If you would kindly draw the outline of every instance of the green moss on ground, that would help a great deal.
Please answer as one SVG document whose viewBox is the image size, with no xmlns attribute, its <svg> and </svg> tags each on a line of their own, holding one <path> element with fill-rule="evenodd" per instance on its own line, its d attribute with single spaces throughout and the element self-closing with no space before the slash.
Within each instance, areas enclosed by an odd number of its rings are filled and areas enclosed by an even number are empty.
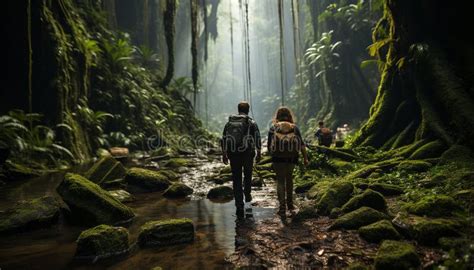
<svg viewBox="0 0 474 270">
<path fill-rule="evenodd" d="M 146 246 L 165 246 L 183 243 L 193 242 L 194 238 L 194 225 L 191 219 L 182 218 L 184 219 L 172 219 L 156 221 L 151 221 L 144 224 L 140 229 L 138 240 L 138 244 L 143 247 Z"/>
<path fill-rule="evenodd" d="M 412 153 L 409 158 L 413 160 L 417 160 L 440 157 L 442 153 L 446 150 L 446 147 L 444 143 L 438 140 L 426 144 L 422 146 Z"/>
<path fill-rule="evenodd" d="M 375 223 L 365 226 L 358 228 L 358 232 L 361 237 L 367 241 L 377 243 L 383 240 L 397 240 L 401 238 L 400 234 L 398 232 L 394 227 L 390 221 L 386 220 L 382 220 Z"/>
<path fill-rule="evenodd" d="M 126 171 L 123 165 L 118 161 L 114 158 L 110 156 L 105 156 L 100 159 L 86 172 L 85 177 L 95 183 L 102 185 L 108 182 L 123 178 L 125 175 Z"/>
<path fill-rule="evenodd" d="M 343 215 L 335 220 L 333 224 L 330 228 L 331 230 L 338 229 L 357 229 L 363 226 L 365 226 L 384 219 L 390 219 L 387 215 L 374 209 L 367 207 L 361 207 L 361 208 Z"/>
<path fill-rule="evenodd" d="M 211 189 L 209 191 L 207 195 L 208 200 L 209 199 L 216 200 L 230 200 L 234 198 L 234 195 L 232 187 L 226 186 L 219 186 Z"/>
<path fill-rule="evenodd" d="M 437 217 L 442 217 L 451 216 L 457 212 L 462 211 L 459 205 L 452 197 L 444 195 L 432 195 L 424 197 L 419 201 L 414 203 L 407 203 L 406 208 L 409 213 L 411 213 L 422 216 Z"/>
<path fill-rule="evenodd" d="M 114 227 L 106 225 L 100 225 L 93 228 L 83 231 L 79 236 L 76 242 L 77 242 L 76 257 L 82 257 L 98 259 L 109 257 L 122 254 L 128 252 L 129 248 L 129 234 L 127 229 L 120 227 Z"/>
<path fill-rule="evenodd" d="M 130 220 L 135 216 L 132 210 L 113 197 L 106 191 L 96 184 L 81 176 L 80 175 L 68 173 L 57 189 L 63 200 L 69 207 L 71 211 L 71 218 L 76 222 L 83 224 L 113 224 Z"/>
<path fill-rule="evenodd" d="M 460 145 L 453 145 L 446 151 L 442 154 L 440 160 L 439 165 L 445 165 L 454 163 L 458 166 L 467 167 L 471 167 L 474 163 L 474 153 L 467 147 Z"/>
<path fill-rule="evenodd" d="M 370 184 L 366 187 L 380 193 L 384 195 L 385 196 L 392 196 L 399 195 L 404 193 L 404 190 L 396 185 L 387 184 L 379 183 L 373 183 L 375 184 Z"/>
<path fill-rule="evenodd" d="M 349 182 L 342 181 L 331 184 L 327 190 L 325 191 L 317 202 L 317 206 L 318 212 L 322 215 L 329 215 L 332 209 L 336 207 L 340 207 L 350 199 L 352 195 L 354 188 L 353 184 Z"/>
<path fill-rule="evenodd" d="M 172 185 L 168 187 L 163 194 L 164 197 L 169 198 L 182 198 L 190 195 L 193 193 L 193 189 L 186 185 L 182 183 L 173 183 Z"/>
<path fill-rule="evenodd" d="M 369 188 L 362 193 L 351 198 L 347 203 L 342 206 L 342 211 L 346 213 L 357 209 L 363 206 L 371 207 L 376 210 L 382 211 L 386 211 L 387 207 L 387 204 L 383 195 L 378 192 L 374 191 Z"/>
<path fill-rule="evenodd" d="M 141 189 L 144 191 L 159 191 L 167 189 L 171 184 L 167 176 L 159 171 L 155 171 L 139 168 L 131 168 L 126 172 L 125 180 L 127 184 Z"/>
<path fill-rule="evenodd" d="M 308 182 L 299 184 L 295 184 L 295 188 L 294 189 L 295 193 L 299 194 L 308 192 L 316 183 L 311 181 L 312 182 Z"/>
<path fill-rule="evenodd" d="M 408 160 L 401 162 L 397 167 L 398 169 L 403 171 L 415 173 L 418 172 L 423 172 L 429 170 L 432 166 L 432 164 L 428 162 L 420 160 Z"/>
<path fill-rule="evenodd" d="M 402 162 L 402 158 L 395 158 L 391 159 L 379 162 L 365 166 L 347 175 L 346 178 L 349 179 L 366 178 L 369 176 L 374 172 L 378 170 L 385 171 L 389 170 L 395 167 Z"/>
<path fill-rule="evenodd" d="M 389 240 L 385 240 L 382 244 L 379 249 L 375 258 L 375 270 L 404 270 L 417 269 L 421 263 L 414 246 L 410 244 L 403 242 Z"/>
<path fill-rule="evenodd" d="M 192 165 L 192 164 L 191 160 L 182 158 L 172 158 L 163 162 L 162 161 L 162 166 L 168 168 L 173 168 L 188 167 Z"/>
</svg>

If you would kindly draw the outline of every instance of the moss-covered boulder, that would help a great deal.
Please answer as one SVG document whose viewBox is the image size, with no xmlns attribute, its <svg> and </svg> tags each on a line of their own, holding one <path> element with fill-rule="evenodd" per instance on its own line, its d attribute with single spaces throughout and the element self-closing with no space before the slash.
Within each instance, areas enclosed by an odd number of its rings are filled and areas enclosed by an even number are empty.
<svg viewBox="0 0 474 270">
<path fill-rule="evenodd" d="M 431 195 L 423 197 L 419 202 L 413 203 L 409 203 L 406 207 L 408 212 L 411 213 L 422 216 L 437 217 L 442 217 L 451 216 L 455 213 L 460 211 L 461 209 L 459 205 L 452 197 L 444 195 Z"/>
<path fill-rule="evenodd" d="M 160 170 L 159 172 L 168 178 L 168 180 L 173 181 L 175 181 L 179 179 L 180 178 L 180 174 L 177 173 L 171 170 Z"/>
<path fill-rule="evenodd" d="M 413 160 L 427 159 L 432 158 L 439 158 L 446 149 L 445 145 L 442 141 L 438 140 L 426 144 L 422 146 L 412 153 L 409 158 Z"/>
<path fill-rule="evenodd" d="M 407 160 L 402 162 L 396 167 L 400 170 L 408 172 L 422 172 L 426 171 L 432 167 L 432 164 L 428 162 L 420 160 Z"/>
<path fill-rule="evenodd" d="M 361 207 L 361 208 L 343 215 L 335 220 L 333 224 L 330 228 L 331 230 L 338 229 L 357 229 L 364 226 L 371 224 L 384 219 L 389 219 L 389 217 L 385 214 L 369 207 Z"/>
<path fill-rule="evenodd" d="M 378 251 L 375 260 L 375 270 L 402 270 L 417 269 L 421 263 L 414 246 L 408 243 L 390 240 L 387 240 L 383 242 Z"/>
<path fill-rule="evenodd" d="M 141 227 L 138 239 L 138 244 L 143 247 L 148 246 L 166 246 L 176 244 L 191 242 L 194 240 L 194 227 L 193 222 L 189 219 L 170 219 L 168 220 L 152 221 L 148 222 Z"/>
<path fill-rule="evenodd" d="M 61 206 L 57 199 L 50 196 L 46 196 L 40 198 L 18 203 L 13 207 L 4 211 L 0 212 L 0 234 L 4 234 L 18 232 L 22 232 L 47 227 L 57 222 L 60 212 Z"/>
<path fill-rule="evenodd" d="M 128 252 L 129 248 L 129 234 L 127 229 L 120 227 L 114 227 L 106 225 L 100 225 L 93 228 L 83 231 L 79 236 L 77 240 L 77 247 L 75 255 L 76 257 L 83 258 L 99 259 L 119 255 Z"/>
<path fill-rule="evenodd" d="M 315 184 L 315 182 L 307 182 L 300 184 L 296 184 L 294 190 L 296 194 L 300 194 L 308 192 Z"/>
<path fill-rule="evenodd" d="M 162 166 L 168 168 L 178 168 L 192 166 L 193 164 L 191 160 L 183 158 L 172 158 L 163 162 L 162 161 Z"/>
<path fill-rule="evenodd" d="M 233 190 L 231 187 L 227 186 L 219 186 L 211 189 L 209 191 L 207 195 L 207 198 L 213 200 L 230 200 L 234 198 L 234 195 Z"/>
<path fill-rule="evenodd" d="M 376 210 L 382 211 L 386 211 L 387 205 L 384 196 L 378 192 L 374 191 L 369 188 L 362 193 L 351 198 L 347 203 L 342 206 L 342 211 L 346 213 L 357 209 L 363 206 L 371 207 Z"/>
<path fill-rule="evenodd" d="M 398 232 L 391 223 L 390 221 L 386 220 L 382 220 L 366 226 L 359 227 L 358 232 L 361 237 L 367 241 L 377 243 L 383 240 L 397 240 L 401 238 L 400 234 Z"/>
<path fill-rule="evenodd" d="M 438 218 L 434 219 L 416 216 L 410 216 L 399 214 L 392 222 L 399 231 L 408 237 L 416 240 L 420 243 L 427 245 L 436 245 L 439 239 L 443 237 L 455 237 L 460 235 L 459 231 L 460 225 L 459 223 L 453 220 Z"/>
<path fill-rule="evenodd" d="M 182 198 L 190 195 L 193 193 L 193 189 L 190 187 L 182 183 L 173 183 L 172 185 L 168 187 L 163 194 L 164 197 L 169 198 Z"/>
<path fill-rule="evenodd" d="M 126 202 L 131 202 L 135 200 L 135 198 L 131 194 L 124 190 L 112 190 L 107 192 L 113 197 L 119 201 L 123 203 Z"/>
<path fill-rule="evenodd" d="M 252 179 L 251 186 L 254 187 L 263 187 L 264 183 L 264 180 L 262 178 L 258 177 L 253 177 Z"/>
<path fill-rule="evenodd" d="M 86 172 L 85 177 L 96 184 L 103 185 L 107 184 L 109 182 L 114 181 L 118 179 L 122 179 L 125 175 L 126 171 L 124 167 L 121 163 L 111 156 L 105 156 L 100 159 Z"/>
<path fill-rule="evenodd" d="M 106 191 L 96 184 L 79 175 L 68 173 L 62 183 L 58 186 L 57 190 L 66 204 L 68 205 L 71 211 L 71 216 L 74 221 L 85 224 L 113 224 L 130 220 L 134 217 L 133 211 L 113 197 Z"/>
<path fill-rule="evenodd" d="M 370 184 L 366 187 L 380 193 L 385 196 L 393 196 L 400 195 L 404 193 L 404 191 L 401 187 L 394 185 L 390 184 L 378 183 L 372 183 L 374 184 Z"/>
<path fill-rule="evenodd" d="M 305 220 L 316 218 L 319 216 L 317 212 L 317 210 L 314 204 L 306 204 L 301 207 L 297 213 L 293 216 L 292 221 L 297 222 L 301 222 Z"/>
<path fill-rule="evenodd" d="M 138 188 L 143 191 L 159 191 L 167 189 L 171 184 L 167 176 L 161 172 L 149 170 L 141 168 L 131 168 L 126 172 L 125 180 L 128 185 L 133 187 Z"/>
<path fill-rule="evenodd" d="M 336 207 L 340 207 L 346 203 L 351 197 L 354 187 L 352 183 L 348 182 L 337 182 L 330 185 L 330 186 L 317 202 L 317 206 L 318 212 L 322 215 L 329 215 L 332 209 Z"/>
</svg>

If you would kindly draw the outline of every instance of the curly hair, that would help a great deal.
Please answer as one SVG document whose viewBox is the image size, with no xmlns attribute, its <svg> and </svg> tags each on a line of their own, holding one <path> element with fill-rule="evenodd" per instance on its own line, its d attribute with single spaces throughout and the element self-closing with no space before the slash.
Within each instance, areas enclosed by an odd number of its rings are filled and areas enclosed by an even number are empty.
<svg viewBox="0 0 474 270">
<path fill-rule="evenodd" d="M 295 118 L 293 112 L 287 107 L 283 106 L 279 108 L 278 108 L 276 112 L 272 121 L 274 124 L 278 122 L 284 121 L 292 123 L 295 123 Z"/>
</svg>

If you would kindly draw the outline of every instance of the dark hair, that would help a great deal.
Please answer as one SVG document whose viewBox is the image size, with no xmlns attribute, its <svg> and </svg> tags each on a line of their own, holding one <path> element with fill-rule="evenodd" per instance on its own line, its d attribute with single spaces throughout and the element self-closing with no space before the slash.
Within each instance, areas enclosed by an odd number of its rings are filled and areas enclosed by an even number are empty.
<svg viewBox="0 0 474 270">
<path fill-rule="evenodd" d="M 250 109 L 250 104 L 246 101 L 241 101 L 238 105 L 238 111 L 239 113 L 243 113 L 248 114 Z"/>
<path fill-rule="evenodd" d="M 322 121 L 320 121 L 318 122 L 319 126 L 323 126 L 324 124 L 324 122 Z"/>
<path fill-rule="evenodd" d="M 278 123 L 276 122 L 284 121 L 292 123 L 296 122 L 294 120 L 293 112 L 287 107 L 281 107 L 279 108 L 278 108 L 273 119 L 273 123 Z"/>
</svg>

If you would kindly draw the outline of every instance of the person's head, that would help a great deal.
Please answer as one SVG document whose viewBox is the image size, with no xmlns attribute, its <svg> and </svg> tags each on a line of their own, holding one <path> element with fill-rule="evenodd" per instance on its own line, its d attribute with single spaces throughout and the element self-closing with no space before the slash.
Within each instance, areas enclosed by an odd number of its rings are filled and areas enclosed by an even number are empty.
<svg viewBox="0 0 474 270">
<path fill-rule="evenodd" d="M 319 121 L 318 123 L 319 127 L 324 127 L 324 122 L 323 121 Z"/>
<path fill-rule="evenodd" d="M 245 114 L 249 114 L 250 106 L 250 104 L 246 101 L 241 101 L 238 105 L 238 112 L 241 113 Z"/>
<path fill-rule="evenodd" d="M 293 123 L 295 122 L 294 118 L 293 113 L 288 107 L 282 107 L 278 108 L 275 114 L 273 121 L 273 123 L 284 121 L 288 122 Z"/>
</svg>

